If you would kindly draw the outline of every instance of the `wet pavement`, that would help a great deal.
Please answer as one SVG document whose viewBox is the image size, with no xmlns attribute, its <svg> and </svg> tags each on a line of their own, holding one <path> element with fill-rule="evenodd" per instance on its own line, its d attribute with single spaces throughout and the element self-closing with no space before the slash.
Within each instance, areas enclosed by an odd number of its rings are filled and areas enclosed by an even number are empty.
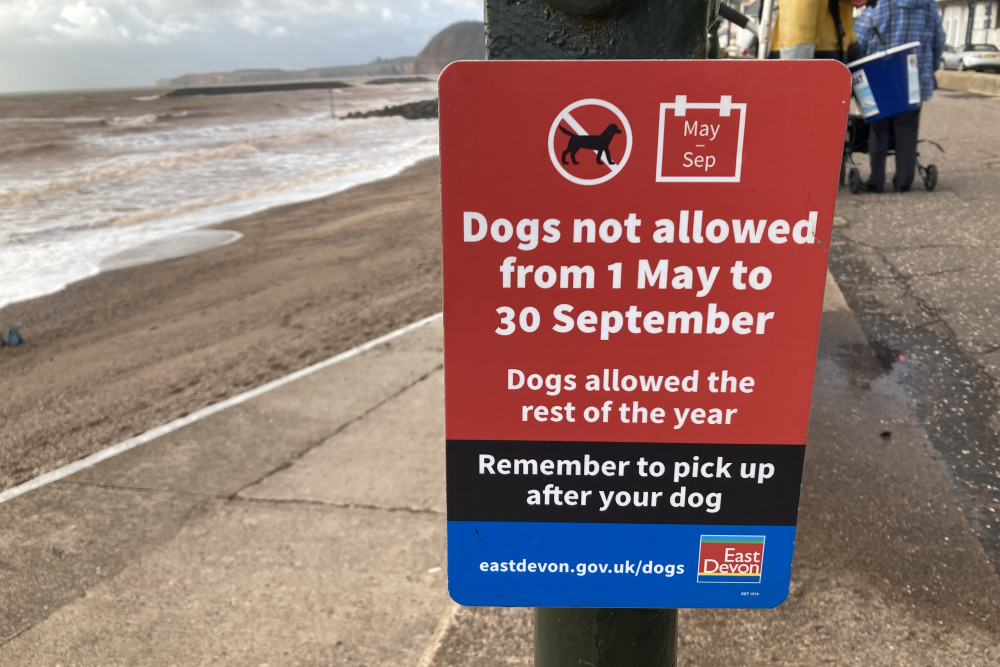
<svg viewBox="0 0 1000 667">
<path fill-rule="evenodd" d="M 982 542 L 996 569 L 1000 569 L 1000 395 L 997 388 L 1000 377 L 1000 288 L 1000 251 L 995 242 L 1000 190 L 1000 98 L 941 89 L 922 111 L 920 137 L 941 144 L 943 152 L 927 141 L 919 146 L 921 164 L 935 164 L 940 172 L 936 188 L 929 193 L 918 176 L 910 193 L 854 194 L 841 187 L 837 212 L 846 224 L 834 228 L 830 268 L 871 344 L 899 387 L 973 528 Z M 863 178 L 867 176 L 866 155 L 861 156 Z"/>
</svg>

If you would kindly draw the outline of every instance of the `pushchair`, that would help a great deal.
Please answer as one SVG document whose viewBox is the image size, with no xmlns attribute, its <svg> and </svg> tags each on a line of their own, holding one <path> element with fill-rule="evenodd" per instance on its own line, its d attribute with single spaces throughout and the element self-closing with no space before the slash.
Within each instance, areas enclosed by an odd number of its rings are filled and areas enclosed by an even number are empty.
<svg viewBox="0 0 1000 667">
<path fill-rule="evenodd" d="M 861 115 L 851 114 L 848 119 L 843 156 L 840 173 L 840 185 L 848 184 L 851 193 L 856 193 L 862 190 L 865 183 L 852 157 L 854 152 L 867 154 L 868 150 L 870 127 Z M 933 163 L 925 166 L 921 163 L 918 152 L 916 165 L 918 174 L 922 178 L 926 191 L 932 191 L 936 186 L 938 178 L 938 169 Z M 888 156 L 894 155 L 895 138 L 890 135 Z M 935 142 L 928 140 L 920 139 L 918 145 L 925 142 L 936 146 L 938 150 L 943 152 L 943 148 Z"/>
</svg>

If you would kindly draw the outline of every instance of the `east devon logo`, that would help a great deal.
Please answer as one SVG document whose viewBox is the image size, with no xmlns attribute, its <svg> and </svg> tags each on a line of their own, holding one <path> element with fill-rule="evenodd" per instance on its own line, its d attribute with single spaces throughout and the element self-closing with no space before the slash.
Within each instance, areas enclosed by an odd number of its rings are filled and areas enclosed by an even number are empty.
<svg viewBox="0 0 1000 667">
<path fill-rule="evenodd" d="M 761 582 L 765 536 L 715 535 L 702 535 L 700 539 L 700 550 L 697 583 L 732 583 L 749 584 Z"/>
</svg>

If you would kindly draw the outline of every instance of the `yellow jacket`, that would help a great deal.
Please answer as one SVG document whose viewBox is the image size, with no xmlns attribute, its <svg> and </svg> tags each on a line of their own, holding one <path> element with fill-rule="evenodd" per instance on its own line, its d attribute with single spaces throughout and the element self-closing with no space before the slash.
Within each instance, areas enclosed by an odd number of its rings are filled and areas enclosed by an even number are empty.
<svg viewBox="0 0 1000 667">
<path fill-rule="evenodd" d="M 816 44 L 816 57 L 839 57 L 837 34 L 833 18 L 829 10 L 828 0 L 779 0 L 777 15 L 773 27 L 771 47 L 772 51 L 777 51 L 781 47 L 786 47 L 807 44 Z M 843 49 L 857 41 L 853 26 L 853 6 L 850 0 L 839 0 L 839 7 L 841 20 L 845 33 L 843 40 Z"/>
</svg>

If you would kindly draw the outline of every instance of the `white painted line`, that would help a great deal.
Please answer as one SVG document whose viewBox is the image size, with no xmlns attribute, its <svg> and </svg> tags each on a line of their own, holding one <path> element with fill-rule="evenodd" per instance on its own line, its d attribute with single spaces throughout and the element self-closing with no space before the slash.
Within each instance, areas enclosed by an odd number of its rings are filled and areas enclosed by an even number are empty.
<svg viewBox="0 0 1000 667">
<path fill-rule="evenodd" d="M 590 133 L 568 112 L 561 116 L 562 119 L 566 121 L 575 132 L 579 135 L 586 135 Z"/>
<path fill-rule="evenodd" d="M 450 606 L 440 619 L 434 634 L 425 649 L 421 657 L 415 667 L 431 667 L 437 654 L 440 649 L 446 634 L 450 628 L 455 622 L 456 616 L 460 608 L 458 604 L 450 601 Z"/>
<path fill-rule="evenodd" d="M 393 339 L 401 336 L 440 318 L 443 313 L 437 313 L 349 350 L 283 377 L 180 418 L 59 468 L 43 474 L 8 490 L 0 492 L 0 504 L 55 481 L 62 479 L 121 453 L 211 415 L 244 402 L 318 371 L 356 356 Z"/>
</svg>

